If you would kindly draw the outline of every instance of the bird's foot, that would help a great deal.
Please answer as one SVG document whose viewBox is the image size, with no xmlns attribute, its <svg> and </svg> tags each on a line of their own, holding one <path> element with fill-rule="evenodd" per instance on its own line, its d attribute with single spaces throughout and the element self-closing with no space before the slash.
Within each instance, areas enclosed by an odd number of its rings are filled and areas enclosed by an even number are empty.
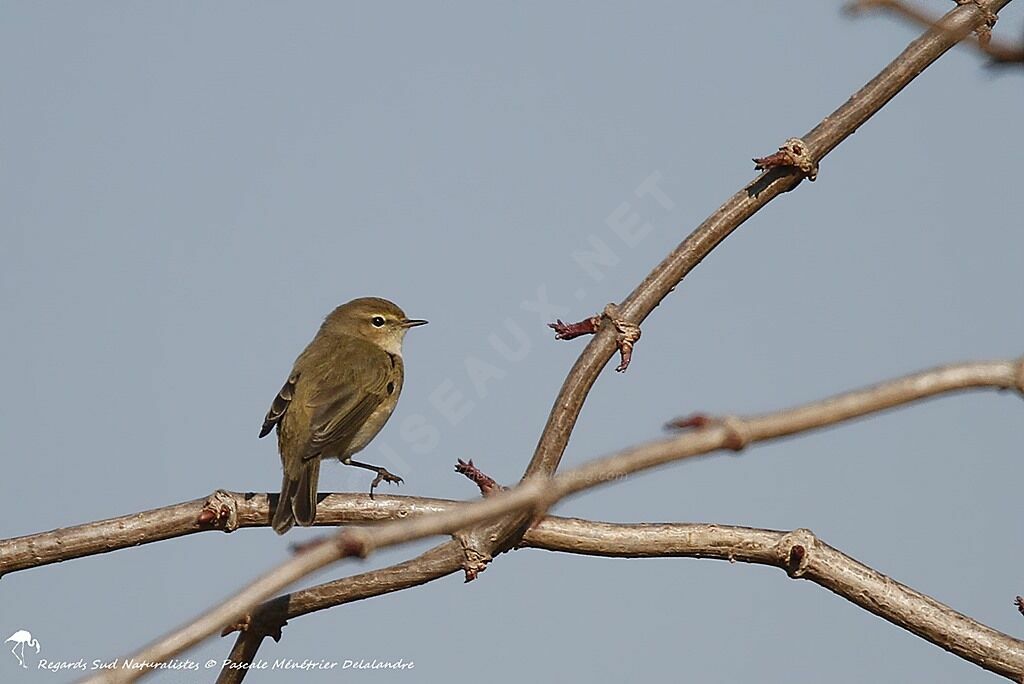
<svg viewBox="0 0 1024 684">
<path fill-rule="evenodd" d="M 376 476 L 370 485 L 369 495 L 372 500 L 375 488 L 382 482 L 387 482 L 393 484 L 401 484 L 403 479 L 389 472 L 386 468 L 353 460 L 349 458 L 341 460 L 343 463 L 375 472 Z"/>
<path fill-rule="evenodd" d="M 372 500 L 375 488 L 382 482 L 399 485 L 403 483 L 403 479 L 389 472 L 386 468 L 380 467 L 375 469 L 377 474 L 370 486 L 369 495 Z"/>
</svg>

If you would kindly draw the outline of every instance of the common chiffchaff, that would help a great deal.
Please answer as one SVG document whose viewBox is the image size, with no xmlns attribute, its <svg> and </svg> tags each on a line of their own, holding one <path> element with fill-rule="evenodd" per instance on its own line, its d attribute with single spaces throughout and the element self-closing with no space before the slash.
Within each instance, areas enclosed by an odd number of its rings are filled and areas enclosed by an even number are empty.
<svg viewBox="0 0 1024 684">
<path fill-rule="evenodd" d="M 353 300 L 338 307 L 328 315 L 314 338 L 296 360 L 289 378 L 274 400 L 262 426 L 260 437 L 264 437 L 276 426 L 284 475 L 280 497 L 271 523 L 276 532 L 283 535 L 296 522 L 303 526 L 312 525 L 315 519 L 318 478 L 321 458 L 338 458 L 342 463 L 375 471 L 377 475 L 370 487 L 370 496 L 379 482 L 399 483 L 403 480 L 381 467 L 352 460 L 351 456 L 363 449 L 383 427 L 394 410 L 403 385 L 402 342 L 408 329 L 428 323 L 424 320 L 409 319 L 397 305 L 383 298 L 368 297 Z"/>
</svg>

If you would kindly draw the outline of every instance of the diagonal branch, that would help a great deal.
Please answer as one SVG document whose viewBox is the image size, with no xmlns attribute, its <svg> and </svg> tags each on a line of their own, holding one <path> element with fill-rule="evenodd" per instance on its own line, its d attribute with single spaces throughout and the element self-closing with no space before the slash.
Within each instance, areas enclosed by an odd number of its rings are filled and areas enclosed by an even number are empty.
<svg viewBox="0 0 1024 684">
<path fill-rule="evenodd" d="M 986 626 L 925 595 L 882 574 L 823 542 L 809 530 L 800 529 L 789 532 L 706 524 L 618 524 L 569 519 L 547 519 L 528 533 L 524 546 L 590 555 L 621 557 L 679 557 L 708 558 L 780 567 L 792 578 L 809 580 L 888 621 L 987 670 L 1016 681 L 1024 674 L 1024 642 Z"/>
<path fill-rule="evenodd" d="M 277 495 L 216 491 L 211 496 L 152 510 L 26 536 L 0 540 L 0 575 L 26 569 L 174 538 L 199 532 L 268 526 Z M 743 418 L 734 417 L 687 419 L 685 427 L 720 425 L 730 436 L 720 447 L 737 449 L 761 434 L 779 437 L 824 427 L 949 392 L 976 389 L 1016 389 L 1024 393 L 1024 358 L 1017 360 L 970 362 L 943 366 L 838 395 L 781 412 Z M 398 521 L 451 510 L 462 503 L 451 500 L 405 496 L 350 494 L 320 494 L 316 525 L 335 527 L 339 525 Z M 490 481 L 492 489 L 498 485 L 481 473 L 476 476 Z"/>
<path fill-rule="evenodd" d="M 541 515 L 560 499 L 645 469 L 723 449 L 736 449 L 753 442 L 769 440 L 832 424 L 946 392 L 982 387 L 1021 390 L 1024 377 L 1024 361 L 994 361 L 941 367 L 815 403 L 772 414 L 710 422 L 707 426 L 678 436 L 642 445 L 593 461 L 549 479 L 531 476 L 511 490 L 497 492 L 485 499 L 447 510 L 406 520 L 390 521 L 367 529 L 349 528 L 333 535 L 276 568 L 186 626 L 168 635 L 132 656 L 135 661 L 162 663 L 237 621 L 247 615 L 260 602 L 291 583 L 338 560 L 352 556 L 365 557 L 377 549 L 439 534 L 452 533 L 478 523 L 513 513 L 525 513 L 530 519 Z M 144 674 L 136 669 L 107 672 L 89 681 L 104 682 L 129 682 Z M 457 543 L 450 542 L 430 552 L 442 568 L 453 556 L 444 549 Z M 396 588 L 384 582 L 366 595 L 375 595 Z M 305 605 L 305 612 L 326 607 L 313 600 Z M 294 596 L 284 600 L 277 608 L 294 603 Z M 256 652 L 239 646 L 236 651 Z"/>
<path fill-rule="evenodd" d="M 898 626 L 986 669 L 1011 678 L 1018 677 L 1024 667 L 1024 642 L 991 628 L 876 571 L 818 539 L 811 531 L 803 529 L 787 532 L 726 525 L 694 523 L 612 523 L 550 516 L 528 530 L 520 547 L 582 555 L 623 558 L 702 558 L 779 567 L 794 579 L 807 579 Z M 393 569 L 375 571 L 328 583 L 275 599 L 254 612 L 254 621 L 240 634 L 231 655 L 232 662 L 251 662 L 246 649 L 273 633 L 289 618 L 373 596 L 366 591 L 387 579 L 381 573 L 410 573 L 409 562 Z M 218 684 L 233 684 L 242 680 L 245 669 L 224 668 Z"/>
<path fill-rule="evenodd" d="M 939 20 L 920 9 L 901 0 L 853 0 L 846 5 L 845 10 L 852 15 L 875 9 L 885 9 L 913 23 L 933 29 L 940 28 Z M 994 65 L 1024 64 L 1024 44 L 1014 45 L 991 40 L 990 29 L 969 38 L 970 45 L 988 57 Z"/>
<path fill-rule="evenodd" d="M 986 14 L 978 6 L 994 12 L 1008 4 L 1010 0 L 994 0 L 956 7 L 942 18 L 942 30 L 930 30 L 910 44 L 903 52 L 868 83 L 802 138 L 813 160 L 819 161 L 868 120 L 928 66 L 984 22 Z M 721 242 L 755 213 L 776 197 L 795 188 L 804 176 L 795 170 L 776 169 L 766 172 L 735 194 L 699 226 L 663 260 L 616 309 L 623 320 L 639 325 L 688 273 Z M 562 386 L 525 476 L 552 473 L 556 470 L 584 401 L 597 376 L 616 350 L 614 330 L 602 328 L 584 349 Z"/>
<path fill-rule="evenodd" d="M 929 30 L 913 42 L 876 76 L 799 141 L 807 153 L 806 164 L 815 170 L 822 158 L 853 133 L 933 62 L 1007 4 L 1011 0 L 980 0 L 973 4 L 959 6 L 942 17 L 942 29 Z M 623 322 L 638 326 L 696 265 L 730 234 L 774 198 L 795 188 L 805 176 L 804 170 L 790 167 L 769 169 L 730 198 L 663 259 L 616 309 L 617 315 Z M 604 326 L 589 342 L 571 369 L 556 398 L 524 477 L 549 476 L 556 471 L 589 391 L 618 346 L 616 331 L 610 326 Z M 465 536 L 468 559 L 467 578 L 471 579 L 493 556 L 514 546 L 528 527 L 530 521 L 522 516 L 510 516 L 505 519 L 467 532 Z"/>
<path fill-rule="evenodd" d="M 837 110 L 827 117 L 802 140 L 814 165 L 873 115 L 926 68 L 960 40 L 985 22 L 987 16 L 1008 4 L 1009 0 L 979 0 L 975 4 L 959 6 L 944 17 L 942 30 L 930 30 L 913 42 L 888 66 Z M 712 250 L 734 230 L 775 197 L 796 187 L 804 176 L 795 169 L 777 168 L 765 172 L 729 199 L 662 261 L 617 309 L 624 322 L 639 325 L 662 299 Z M 587 394 L 615 350 L 615 334 L 607 328 L 591 340 L 564 381 L 524 477 L 524 482 L 536 476 L 549 476 L 556 471 Z M 462 546 L 467 558 L 481 559 L 471 572 L 478 572 L 493 555 L 513 547 L 529 527 L 531 517 L 525 512 L 494 523 L 478 526 L 464 533 Z M 515 494 L 504 493 L 490 500 L 503 500 Z"/>
<path fill-rule="evenodd" d="M 237 628 L 240 632 L 227 660 L 232 664 L 224 665 L 217 680 L 218 684 L 236 684 L 242 681 L 247 672 L 246 664 L 251 663 L 262 642 L 268 635 L 278 641 L 283 626 L 289 619 L 339 605 L 418 586 L 457 572 L 461 566 L 461 556 L 456 542 L 447 542 L 407 561 L 381 569 L 359 574 L 280 596 L 265 603 L 244 618 L 240 624 L 224 629 L 224 636 Z M 446 502 L 445 510 L 452 510 L 462 504 L 456 502 Z M 317 520 L 322 512 L 318 509 Z"/>
<path fill-rule="evenodd" d="M 913 42 L 887 67 L 831 115 L 825 118 L 802 142 L 809 151 L 811 168 L 816 168 L 818 161 L 865 122 L 926 68 L 960 40 L 985 22 L 987 16 L 1008 4 L 1010 0 L 979 0 L 978 6 L 962 6 L 945 15 L 942 30 L 931 30 Z M 696 229 L 653 270 L 618 308 L 624 322 L 639 325 L 660 301 L 708 254 L 734 230 L 775 197 L 796 187 L 803 178 L 802 170 L 771 169 L 735 194 Z M 616 335 L 609 327 L 591 341 L 580 355 L 560 389 L 523 479 L 536 475 L 551 475 L 556 470 L 589 390 L 617 347 Z M 513 547 L 529 527 L 530 519 L 526 516 L 510 516 L 505 520 L 468 530 L 461 535 L 467 580 L 473 578 L 495 554 Z"/>
</svg>

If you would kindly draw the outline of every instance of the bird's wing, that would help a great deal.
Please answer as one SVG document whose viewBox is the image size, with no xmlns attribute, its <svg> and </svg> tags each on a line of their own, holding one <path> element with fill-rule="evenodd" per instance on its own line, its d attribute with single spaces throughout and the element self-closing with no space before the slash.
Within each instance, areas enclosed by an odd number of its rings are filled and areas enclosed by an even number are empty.
<svg viewBox="0 0 1024 684">
<path fill-rule="evenodd" d="M 388 396 L 387 387 L 393 378 L 394 369 L 386 358 L 383 363 L 376 355 L 386 355 L 382 350 L 373 349 L 369 354 L 351 356 L 348 363 L 332 366 L 329 372 L 317 375 L 322 379 L 309 395 L 307 405 L 311 410 L 310 439 L 305 458 L 314 458 L 330 446 L 343 445 L 353 439 L 366 421 Z M 362 359 L 363 365 L 357 369 L 351 360 L 357 356 Z"/>
<path fill-rule="evenodd" d="M 296 383 L 299 377 L 299 372 L 293 372 L 282 388 L 274 399 L 263 423 L 259 436 L 261 439 L 271 432 L 275 425 L 279 424 L 292 400 L 294 396 Z"/>
</svg>

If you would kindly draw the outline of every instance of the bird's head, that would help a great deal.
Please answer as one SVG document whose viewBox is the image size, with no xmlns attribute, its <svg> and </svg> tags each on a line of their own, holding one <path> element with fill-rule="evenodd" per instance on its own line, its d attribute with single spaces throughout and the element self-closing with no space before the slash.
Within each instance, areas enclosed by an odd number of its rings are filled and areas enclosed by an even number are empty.
<svg viewBox="0 0 1024 684">
<path fill-rule="evenodd" d="M 405 334 L 410 328 L 426 324 L 426 320 L 408 318 L 399 306 L 386 299 L 374 297 L 366 297 L 350 301 L 336 308 L 325 320 L 322 330 L 327 333 L 354 336 L 370 341 L 390 353 L 401 354 L 401 347 Z"/>
</svg>

